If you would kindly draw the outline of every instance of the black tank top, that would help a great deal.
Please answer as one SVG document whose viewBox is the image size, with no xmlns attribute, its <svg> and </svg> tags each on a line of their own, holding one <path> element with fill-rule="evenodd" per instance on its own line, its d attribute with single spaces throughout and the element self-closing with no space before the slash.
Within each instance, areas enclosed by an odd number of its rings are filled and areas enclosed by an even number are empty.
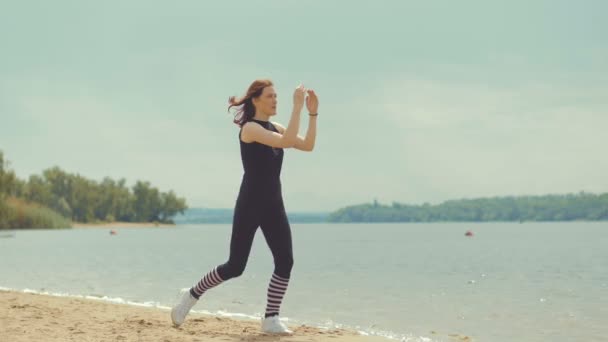
<svg viewBox="0 0 608 342">
<path fill-rule="evenodd" d="M 243 178 L 243 185 L 248 185 L 250 189 L 267 193 L 273 193 L 280 192 L 281 187 L 280 182 L 280 177 L 284 152 L 282 148 L 276 148 L 256 142 L 246 143 L 240 139 L 242 128 L 239 132 L 239 137 L 241 156 L 244 171 Z M 278 131 L 271 122 L 252 119 L 250 120 L 260 125 L 264 128 L 278 133 Z"/>
</svg>

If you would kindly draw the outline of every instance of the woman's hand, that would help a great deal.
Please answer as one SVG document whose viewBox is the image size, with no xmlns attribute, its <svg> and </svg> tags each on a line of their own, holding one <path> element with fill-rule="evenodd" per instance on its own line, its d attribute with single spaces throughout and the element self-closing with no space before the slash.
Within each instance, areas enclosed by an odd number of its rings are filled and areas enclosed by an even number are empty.
<svg viewBox="0 0 608 342">
<path fill-rule="evenodd" d="M 305 97 L 306 90 L 301 83 L 295 90 L 293 95 L 294 109 L 299 111 L 303 108 Z"/>
<path fill-rule="evenodd" d="M 306 98 L 306 105 L 309 113 L 312 114 L 317 114 L 318 112 L 318 98 L 316 94 L 313 89 L 308 89 L 307 91 L 308 95 Z"/>
</svg>

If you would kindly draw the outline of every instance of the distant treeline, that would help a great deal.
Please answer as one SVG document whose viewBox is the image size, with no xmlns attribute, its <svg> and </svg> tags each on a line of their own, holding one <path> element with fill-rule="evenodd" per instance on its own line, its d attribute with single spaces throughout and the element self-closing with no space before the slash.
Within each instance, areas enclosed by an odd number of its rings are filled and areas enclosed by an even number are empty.
<svg viewBox="0 0 608 342">
<path fill-rule="evenodd" d="M 233 209 L 213 208 L 189 208 L 182 215 L 177 215 L 174 219 L 175 223 L 182 224 L 231 224 L 233 221 L 234 211 Z M 287 215 L 290 223 L 320 223 L 327 222 L 328 213 L 314 212 L 288 212 Z"/>
<path fill-rule="evenodd" d="M 395 202 L 391 205 L 382 205 L 375 201 L 371 204 L 363 204 L 346 207 L 331 213 L 328 218 L 328 222 L 417 222 L 462 221 L 474 222 L 491 221 L 562 221 L 585 220 L 593 221 L 608 220 L 608 193 L 598 195 L 590 193 L 581 192 L 577 194 L 532 196 L 516 196 L 452 200 L 436 205 L 426 203 L 421 205 L 408 205 Z"/>
<path fill-rule="evenodd" d="M 106 177 L 100 182 L 88 179 L 77 174 L 72 174 L 55 167 L 43 171 L 42 175 L 31 175 L 27 181 L 19 179 L 9 167 L 0 150 L 0 227 L 19 228 L 50 228 L 69 226 L 69 221 L 86 222 L 113 221 L 136 222 L 156 222 L 171 223 L 174 216 L 178 213 L 182 213 L 187 207 L 185 199 L 177 197 L 173 191 L 161 192 L 156 188 L 151 186 L 149 182 L 137 181 L 131 189 L 127 187 L 124 179 L 116 181 Z M 45 222 L 44 217 L 48 218 Z"/>
</svg>

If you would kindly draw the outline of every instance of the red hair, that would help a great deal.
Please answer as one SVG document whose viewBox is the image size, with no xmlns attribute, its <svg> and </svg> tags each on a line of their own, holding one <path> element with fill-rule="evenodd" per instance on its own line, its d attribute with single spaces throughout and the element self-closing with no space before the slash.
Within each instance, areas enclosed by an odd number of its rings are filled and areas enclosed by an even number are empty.
<svg viewBox="0 0 608 342">
<path fill-rule="evenodd" d="M 257 79 L 249 87 L 246 94 L 244 96 L 237 99 L 234 95 L 229 98 L 229 103 L 228 112 L 233 107 L 238 107 L 238 108 L 234 116 L 233 122 L 241 127 L 255 116 L 255 108 L 252 99 L 260 97 L 265 87 L 273 86 L 273 82 L 268 79 Z"/>
</svg>

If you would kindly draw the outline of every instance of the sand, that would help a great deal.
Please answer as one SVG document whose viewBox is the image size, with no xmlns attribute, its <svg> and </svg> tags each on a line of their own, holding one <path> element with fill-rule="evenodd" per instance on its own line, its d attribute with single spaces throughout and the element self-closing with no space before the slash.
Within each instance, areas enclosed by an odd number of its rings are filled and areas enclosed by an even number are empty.
<svg viewBox="0 0 608 342">
<path fill-rule="evenodd" d="M 50 342 L 57 341 L 150 341 L 171 342 L 206 341 L 263 341 L 308 342 L 323 341 L 346 342 L 386 342 L 390 340 L 375 336 L 364 336 L 352 331 L 338 329 L 334 330 L 325 330 L 304 326 L 289 326 L 295 333 L 289 337 L 261 333 L 259 321 L 241 320 L 198 314 L 191 314 L 179 329 L 172 326 L 168 310 L 122 304 L 117 304 L 94 300 L 16 292 L 0 290 L 0 341 L 23 342 L 40 341 Z"/>
</svg>

